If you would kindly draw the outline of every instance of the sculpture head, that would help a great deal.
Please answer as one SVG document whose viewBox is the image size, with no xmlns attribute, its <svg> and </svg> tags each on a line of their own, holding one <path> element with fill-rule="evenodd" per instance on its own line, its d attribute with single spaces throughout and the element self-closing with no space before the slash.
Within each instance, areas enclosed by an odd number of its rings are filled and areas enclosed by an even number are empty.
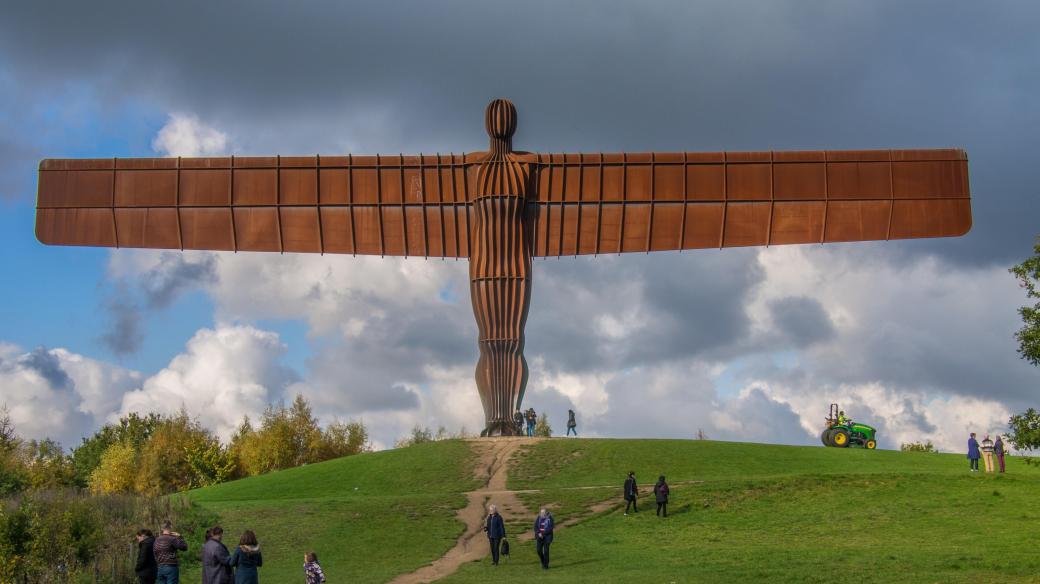
<svg viewBox="0 0 1040 584">
<path fill-rule="evenodd" d="M 511 139 L 516 129 L 517 121 L 516 107 L 507 99 L 495 99 L 489 103 L 485 111 L 485 127 L 490 139 L 492 153 L 507 153 L 512 150 Z"/>
</svg>

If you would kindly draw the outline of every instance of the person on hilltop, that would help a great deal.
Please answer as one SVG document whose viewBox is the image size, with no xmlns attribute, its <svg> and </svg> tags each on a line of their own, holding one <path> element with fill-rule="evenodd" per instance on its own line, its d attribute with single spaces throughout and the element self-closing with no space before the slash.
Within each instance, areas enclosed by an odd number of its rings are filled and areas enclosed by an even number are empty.
<svg viewBox="0 0 1040 584">
<path fill-rule="evenodd" d="M 994 471 L 993 458 L 994 444 L 987 433 L 984 438 L 981 444 L 981 452 L 984 463 L 985 473 L 991 473 Z"/>
<path fill-rule="evenodd" d="M 172 523 L 168 520 L 163 522 L 160 535 L 155 540 L 153 547 L 154 556 L 157 566 L 157 584 L 179 584 L 179 563 L 176 551 L 187 551 L 188 547 L 182 536 L 173 530 Z"/>
<path fill-rule="evenodd" d="M 577 438 L 576 425 L 575 412 L 571 409 L 568 410 L 567 434 L 565 434 L 569 436 L 572 431 Z"/>
<path fill-rule="evenodd" d="M 254 532 L 250 530 L 246 530 L 241 537 L 239 544 L 229 562 L 230 566 L 235 567 L 235 584 L 259 584 L 258 569 L 263 565 L 262 556 L 259 543 Z"/>
<path fill-rule="evenodd" d="M 136 534 L 135 538 L 138 545 L 138 552 L 135 567 L 135 573 L 140 584 L 155 584 L 157 579 L 157 566 L 154 554 L 154 548 L 155 538 L 153 534 L 150 530 L 142 528 Z"/>
<path fill-rule="evenodd" d="M 534 524 L 534 530 L 536 541 L 536 550 L 540 560 L 543 570 L 549 569 L 550 553 L 550 546 L 553 540 L 554 522 L 552 516 L 547 509 L 543 507 L 536 518 Z"/>
<path fill-rule="evenodd" d="M 515 412 L 513 417 L 517 432 L 517 435 L 523 435 L 524 433 L 525 417 L 518 407 Z"/>
<path fill-rule="evenodd" d="M 305 561 L 304 566 L 306 580 L 306 584 L 322 584 L 326 582 L 326 579 L 315 552 L 306 552 L 304 558 Z"/>
<path fill-rule="evenodd" d="M 665 476 L 661 475 L 658 481 L 654 486 L 654 490 L 657 506 L 657 515 L 660 516 L 667 517 L 667 504 L 670 490 L 665 480 Z"/>
<path fill-rule="evenodd" d="M 626 504 L 624 515 L 627 516 L 630 506 L 636 514 L 638 512 L 637 503 L 638 488 L 634 472 L 630 471 L 627 478 L 624 483 L 623 494 Z"/>
<path fill-rule="evenodd" d="M 506 534 L 503 518 L 499 513 L 495 504 L 491 504 L 488 508 L 488 514 L 485 519 L 483 529 L 486 533 L 489 541 L 492 557 L 492 565 L 498 565 L 500 553 L 500 545 Z"/>
<path fill-rule="evenodd" d="M 527 437 L 533 437 L 534 435 L 535 429 L 537 421 L 537 416 L 534 408 L 529 408 L 526 413 L 527 429 Z"/>
<path fill-rule="evenodd" d="M 222 542 L 223 531 L 220 526 L 216 526 L 206 532 L 210 535 L 209 540 L 204 544 L 201 557 L 202 567 L 202 584 L 232 584 L 232 569 L 230 565 L 230 552 Z"/>
<path fill-rule="evenodd" d="M 1005 453 L 1004 444 L 1002 440 L 1002 437 L 998 434 L 997 438 L 994 445 L 994 452 L 998 461 L 999 465 L 999 472 L 1004 474 L 1005 470 Z"/>
<path fill-rule="evenodd" d="M 973 431 L 969 436 L 967 457 L 969 461 L 969 468 L 970 472 L 978 472 L 978 465 L 980 456 L 979 445 L 976 439 L 976 435 Z"/>
</svg>

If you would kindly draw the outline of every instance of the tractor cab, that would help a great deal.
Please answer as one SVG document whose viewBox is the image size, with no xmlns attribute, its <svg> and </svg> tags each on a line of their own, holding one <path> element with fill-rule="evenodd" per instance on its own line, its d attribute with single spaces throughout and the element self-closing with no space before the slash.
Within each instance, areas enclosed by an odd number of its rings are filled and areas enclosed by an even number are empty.
<svg viewBox="0 0 1040 584">
<path fill-rule="evenodd" d="M 832 403 L 830 406 L 824 429 L 820 436 L 824 446 L 841 448 L 855 446 L 871 449 L 876 449 L 876 429 L 868 425 L 852 421 L 849 417 L 845 416 L 843 411 L 839 409 L 838 404 Z"/>
</svg>

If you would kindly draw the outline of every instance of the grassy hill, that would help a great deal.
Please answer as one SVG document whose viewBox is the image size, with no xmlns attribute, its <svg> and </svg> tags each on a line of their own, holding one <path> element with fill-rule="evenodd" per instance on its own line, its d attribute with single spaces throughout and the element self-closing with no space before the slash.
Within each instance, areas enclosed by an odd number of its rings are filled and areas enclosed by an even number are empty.
<svg viewBox="0 0 1040 584">
<path fill-rule="evenodd" d="M 1040 582 L 1040 562 L 1033 548 L 1040 534 L 1040 470 L 1010 458 L 1006 475 L 969 474 L 964 455 L 833 449 L 703 441 L 558 439 L 531 444 L 514 456 L 507 486 L 518 494 L 530 511 L 549 504 L 558 522 L 582 520 L 557 534 L 551 571 L 540 573 L 532 544 L 515 538 L 527 522 L 509 522 L 514 557 L 494 569 L 486 562 L 467 564 L 444 582 L 525 581 L 533 576 L 544 582 L 722 582 L 766 579 L 777 582 L 820 582 L 851 579 L 868 582 Z M 468 442 L 450 441 L 392 451 L 362 455 L 190 492 L 188 496 L 220 517 L 233 538 L 246 526 L 256 530 L 265 549 L 265 582 L 300 581 L 302 552 L 317 549 L 331 581 L 382 582 L 434 560 L 452 546 L 464 527 L 454 520 L 454 510 L 465 504 L 462 492 L 476 488 Z M 646 485 L 665 473 L 673 489 L 668 519 L 657 518 L 647 485 L 639 515 L 624 516 L 617 507 L 596 513 L 589 511 L 605 499 L 619 500 L 620 485 L 629 469 Z"/>
</svg>

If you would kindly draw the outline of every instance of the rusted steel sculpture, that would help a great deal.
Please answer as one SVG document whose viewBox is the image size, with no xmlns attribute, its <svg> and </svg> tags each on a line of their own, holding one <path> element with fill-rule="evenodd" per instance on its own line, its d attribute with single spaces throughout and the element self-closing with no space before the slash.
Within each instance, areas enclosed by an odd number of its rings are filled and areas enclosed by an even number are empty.
<svg viewBox="0 0 1040 584">
<path fill-rule="evenodd" d="M 358 254 L 366 255 L 469 258 L 472 308 L 478 325 L 480 354 L 475 377 L 486 415 L 486 435 L 512 434 L 511 413 L 520 406 L 529 373 L 524 358 L 524 330 L 531 296 L 531 257 L 958 236 L 970 230 L 971 214 L 966 152 L 958 149 L 776 152 L 539 154 L 513 151 L 511 141 L 517 122 L 515 107 L 506 100 L 494 100 L 484 112 L 490 142 L 489 151 L 458 155 L 253 157 L 43 160 L 40 165 L 36 234 L 44 244 L 143 248 Z"/>
</svg>

